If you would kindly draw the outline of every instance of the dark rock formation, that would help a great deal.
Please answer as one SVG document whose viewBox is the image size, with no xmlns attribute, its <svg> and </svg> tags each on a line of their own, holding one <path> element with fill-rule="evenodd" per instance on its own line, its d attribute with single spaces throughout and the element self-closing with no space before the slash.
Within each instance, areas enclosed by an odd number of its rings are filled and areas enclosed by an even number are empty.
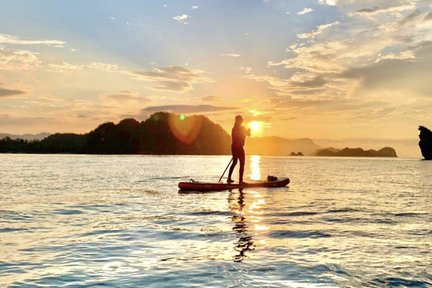
<svg viewBox="0 0 432 288">
<path fill-rule="evenodd" d="M 432 160 L 432 131 L 427 128 L 423 126 L 419 126 L 419 132 L 420 130 L 419 139 L 420 137 L 419 146 L 422 154 L 425 160 Z"/>
</svg>

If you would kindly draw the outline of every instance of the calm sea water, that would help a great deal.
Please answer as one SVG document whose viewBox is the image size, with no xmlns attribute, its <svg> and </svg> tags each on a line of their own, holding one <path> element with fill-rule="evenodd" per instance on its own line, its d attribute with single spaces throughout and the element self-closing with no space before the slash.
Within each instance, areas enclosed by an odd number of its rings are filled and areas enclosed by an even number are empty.
<svg viewBox="0 0 432 288">
<path fill-rule="evenodd" d="M 289 187 L 276 189 L 263 188 L 198 194 L 179 194 L 176 183 L 188 179 L 217 181 L 229 160 L 229 156 L 99 156 L 77 155 L 2 155 L 0 159 L 0 286 L 13 287 L 88 287 L 380 287 L 432 287 L 432 163 L 415 159 L 390 159 L 287 157 L 247 157 L 246 178 L 259 179 L 268 175 L 289 176 L 291 180 Z"/>
</svg>

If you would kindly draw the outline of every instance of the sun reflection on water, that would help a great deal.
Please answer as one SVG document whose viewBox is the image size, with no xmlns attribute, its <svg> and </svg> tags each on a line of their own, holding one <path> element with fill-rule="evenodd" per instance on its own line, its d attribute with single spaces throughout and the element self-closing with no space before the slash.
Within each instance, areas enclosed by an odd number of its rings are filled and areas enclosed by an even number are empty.
<svg viewBox="0 0 432 288">
<path fill-rule="evenodd" d="M 253 180 L 260 180 L 261 178 L 261 168 L 260 170 L 261 156 L 259 155 L 253 155 L 251 156 L 250 157 L 249 163 L 250 165 L 250 171 L 249 178 Z"/>
<path fill-rule="evenodd" d="M 251 190 L 243 191 L 241 188 L 238 192 L 234 191 L 231 191 L 228 199 L 230 209 L 233 213 L 232 219 L 233 225 L 232 230 L 236 232 L 237 236 L 237 240 L 234 244 L 234 248 L 235 252 L 234 259 L 235 262 L 243 262 L 246 258 L 251 257 L 250 252 L 256 249 L 256 244 L 262 245 L 266 245 L 265 236 L 269 228 L 265 223 L 265 220 L 262 216 L 264 212 L 263 211 L 266 205 L 265 197 L 258 190 Z"/>
</svg>

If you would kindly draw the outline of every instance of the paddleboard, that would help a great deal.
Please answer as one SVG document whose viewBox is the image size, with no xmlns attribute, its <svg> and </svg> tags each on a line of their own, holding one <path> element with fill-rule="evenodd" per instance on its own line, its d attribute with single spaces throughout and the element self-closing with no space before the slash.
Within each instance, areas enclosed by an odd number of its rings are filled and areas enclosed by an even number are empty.
<svg viewBox="0 0 432 288">
<path fill-rule="evenodd" d="M 179 182 L 178 187 L 180 188 L 180 192 L 191 191 L 207 192 L 214 191 L 233 190 L 231 189 L 262 187 L 268 188 L 283 187 L 287 186 L 290 182 L 289 178 L 283 178 L 272 181 L 250 181 L 241 184 L 235 183 L 227 184 L 229 183 L 217 182 L 214 183 L 206 182 L 191 181 L 187 182 Z"/>
</svg>

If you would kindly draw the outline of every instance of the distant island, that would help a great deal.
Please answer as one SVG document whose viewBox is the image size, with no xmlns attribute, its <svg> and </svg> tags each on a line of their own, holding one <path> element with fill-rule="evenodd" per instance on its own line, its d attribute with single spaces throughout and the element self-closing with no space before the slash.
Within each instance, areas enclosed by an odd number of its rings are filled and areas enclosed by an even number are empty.
<svg viewBox="0 0 432 288">
<path fill-rule="evenodd" d="M 85 134 L 65 133 L 26 135 L 20 136 L 8 134 L 0 134 L 0 153 L 48 153 L 81 154 L 141 154 L 164 155 L 231 155 L 231 137 L 220 125 L 213 122 L 203 115 L 184 116 L 166 112 L 156 112 L 143 122 L 131 118 L 122 120 L 117 124 L 111 122 L 103 123 L 93 130 Z M 367 156 L 396 157 L 396 152 L 391 148 L 384 148 L 378 151 L 346 148 L 342 150 L 332 149 L 322 149 L 310 139 L 306 138 L 298 139 L 287 139 L 274 136 L 268 137 L 251 137 L 247 139 L 245 149 L 248 155 L 291 156 L 315 155 L 320 156 Z"/>
<path fill-rule="evenodd" d="M 315 155 L 318 156 L 324 156 L 347 157 L 397 157 L 395 149 L 390 147 L 385 147 L 377 151 L 372 149 L 368 150 L 365 150 L 361 148 L 351 148 L 345 147 L 347 148 L 341 149 L 329 148 L 318 150 Z"/>
</svg>

